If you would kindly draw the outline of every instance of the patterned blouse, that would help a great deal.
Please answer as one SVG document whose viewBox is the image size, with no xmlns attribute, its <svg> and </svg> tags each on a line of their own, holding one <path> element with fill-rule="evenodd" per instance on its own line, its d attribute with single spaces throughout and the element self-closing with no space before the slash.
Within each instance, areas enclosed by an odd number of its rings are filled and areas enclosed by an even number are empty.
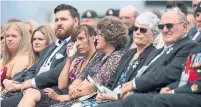
<svg viewBox="0 0 201 107">
<path fill-rule="evenodd" d="M 97 52 L 96 52 L 92 59 L 90 61 L 85 67 L 82 72 L 78 77 L 78 78 L 82 78 L 84 81 L 85 77 L 86 79 L 88 75 L 93 76 L 95 74 L 97 73 L 95 72 L 99 72 L 97 70 L 99 69 L 96 69 L 100 67 L 101 59 L 102 59 L 104 55 L 105 54 L 99 51 Z"/>
<path fill-rule="evenodd" d="M 121 84 L 125 83 L 126 79 L 127 74 L 126 76 L 127 72 L 128 71 L 129 71 L 131 67 L 133 67 L 136 61 L 137 60 L 135 60 L 132 58 L 128 66 L 124 68 L 124 70 L 121 74 L 120 79 L 118 81 L 118 85 L 123 85 Z"/>
<path fill-rule="evenodd" d="M 101 85 L 104 85 L 105 86 L 108 82 L 113 74 L 115 73 L 122 55 L 123 55 L 123 51 L 116 51 L 112 52 L 107 58 L 101 60 L 100 67 L 96 69 L 96 74 L 91 77 Z"/>
<path fill-rule="evenodd" d="M 81 71 L 76 72 L 79 64 L 83 62 L 84 61 L 84 57 L 82 56 L 80 56 L 75 59 L 75 63 L 73 68 L 69 73 L 69 84 L 70 84 L 76 79 L 77 75 L 79 75 L 80 72 Z M 79 72 L 79 73 L 78 73 L 78 72 Z"/>
<path fill-rule="evenodd" d="M 97 52 L 97 56 L 95 57 L 96 59 L 91 62 L 93 63 L 88 64 L 85 70 L 87 71 L 86 72 L 84 71 L 82 71 L 82 75 L 83 73 L 85 74 L 80 77 L 85 77 L 85 79 L 87 75 L 89 75 L 96 81 L 100 84 L 105 85 L 107 84 L 110 79 L 111 76 L 115 73 L 120 61 L 121 57 L 122 56 L 124 51 L 118 51 L 120 50 L 116 51 L 115 51 L 110 54 L 107 58 L 103 59 L 102 59 L 104 55 L 102 52 Z M 79 102 L 79 100 L 77 99 L 73 99 L 75 100 L 72 100 L 65 102 L 52 105 L 49 107 L 70 107 L 74 104 Z M 86 70 L 88 70 L 90 71 L 88 71 Z"/>
</svg>

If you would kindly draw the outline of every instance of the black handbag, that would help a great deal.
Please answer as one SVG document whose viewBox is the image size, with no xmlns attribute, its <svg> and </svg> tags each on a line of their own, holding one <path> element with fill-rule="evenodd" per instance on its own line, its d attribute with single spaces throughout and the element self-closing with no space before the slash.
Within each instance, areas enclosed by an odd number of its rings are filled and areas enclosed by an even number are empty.
<svg viewBox="0 0 201 107">
<path fill-rule="evenodd" d="M 24 70 L 15 74 L 11 79 L 18 82 L 23 82 L 25 77 L 26 77 L 26 75 L 27 71 L 26 73 L 27 69 L 26 67 Z"/>
<path fill-rule="evenodd" d="M 23 82 L 27 80 L 31 79 L 35 77 L 35 70 L 33 70 L 35 66 L 32 66 L 32 67 L 28 69 L 29 68 L 26 68 L 21 72 L 16 73 L 11 79 L 18 82 Z"/>
</svg>

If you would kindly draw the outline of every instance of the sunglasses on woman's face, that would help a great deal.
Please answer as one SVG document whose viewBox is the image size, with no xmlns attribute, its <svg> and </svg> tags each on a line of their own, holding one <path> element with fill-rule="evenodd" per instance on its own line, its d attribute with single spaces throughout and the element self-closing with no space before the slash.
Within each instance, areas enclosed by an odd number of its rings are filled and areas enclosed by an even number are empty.
<svg viewBox="0 0 201 107">
<path fill-rule="evenodd" d="M 172 24 L 174 23 L 161 24 L 159 24 L 158 27 L 160 30 L 163 30 L 166 25 L 167 30 L 168 29 L 174 28 L 172 27 L 176 24 L 180 24 L 185 22 L 179 22 L 177 23 Z"/>
<path fill-rule="evenodd" d="M 133 26 L 133 31 L 135 31 L 135 32 L 139 30 L 137 29 L 139 29 L 141 33 L 146 33 L 147 32 L 147 28 L 142 28 L 135 26 Z"/>
</svg>

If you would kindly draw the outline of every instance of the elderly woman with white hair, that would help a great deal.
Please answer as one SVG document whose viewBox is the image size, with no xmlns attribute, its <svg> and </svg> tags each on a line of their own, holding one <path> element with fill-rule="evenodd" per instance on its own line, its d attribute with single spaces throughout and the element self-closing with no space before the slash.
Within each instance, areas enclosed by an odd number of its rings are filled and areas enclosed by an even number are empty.
<svg viewBox="0 0 201 107">
<path fill-rule="evenodd" d="M 133 26 L 133 32 L 134 30 L 133 37 L 137 47 L 128 51 L 123 55 L 121 59 L 118 67 L 116 72 L 111 78 L 106 87 L 114 91 L 115 90 L 119 90 L 120 92 L 120 88 L 122 84 L 131 80 L 135 77 L 137 73 L 136 73 L 143 65 L 145 61 L 148 56 L 155 48 L 153 45 L 154 38 L 159 34 L 159 30 L 157 26 L 160 22 L 160 20 L 156 15 L 151 12 L 145 12 L 140 15 L 137 18 L 135 22 L 135 26 Z M 98 93 L 98 94 L 96 97 L 96 103 L 95 103 L 91 101 L 82 101 L 81 104 L 72 105 L 74 106 L 72 107 L 89 106 L 96 106 L 99 104 L 98 103 L 111 101 L 116 100 L 118 100 L 118 97 L 111 93 Z"/>
</svg>

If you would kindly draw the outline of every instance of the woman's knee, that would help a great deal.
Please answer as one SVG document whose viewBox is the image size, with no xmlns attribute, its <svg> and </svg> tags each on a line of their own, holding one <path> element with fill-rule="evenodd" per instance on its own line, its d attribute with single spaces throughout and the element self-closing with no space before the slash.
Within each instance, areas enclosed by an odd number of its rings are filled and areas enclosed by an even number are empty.
<svg viewBox="0 0 201 107">
<path fill-rule="evenodd" d="M 25 95 L 27 97 L 30 99 L 36 99 L 34 100 L 39 101 L 41 97 L 41 94 L 39 90 L 31 88 L 30 88 L 26 90 Z"/>
</svg>

